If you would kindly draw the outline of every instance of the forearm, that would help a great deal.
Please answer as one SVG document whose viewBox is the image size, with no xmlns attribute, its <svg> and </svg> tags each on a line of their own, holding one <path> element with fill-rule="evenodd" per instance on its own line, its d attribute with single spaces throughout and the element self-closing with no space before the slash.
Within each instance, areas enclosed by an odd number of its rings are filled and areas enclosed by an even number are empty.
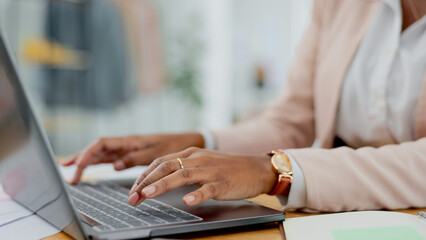
<svg viewBox="0 0 426 240">
<path fill-rule="evenodd" d="M 291 120 L 286 117 L 277 116 L 275 113 L 271 113 L 269 109 L 259 117 L 223 130 L 213 131 L 216 141 L 217 150 L 221 151 L 251 154 L 263 154 L 274 149 L 278 149 L 297 148 L 308 147 L 312 145 L 314 138 L 313 123 L 309 122 L 311 118 L 303 114 L 295 114 Z"/>
<path fill-rule="evenodd" d="M 366 147 L 355 150 L 346 147 L 331 150 L 323 149 L 293 149 L 285 151 L 296 159 L 305 176 L 306 186 L 306 207 L 315 210 L 336 212 L 341 211 L 384 209 L 399 209 L 413 207 L 426 207 L 426 137 L 417 141 L 404 143 L 397 145 L 389 145 L 379 148 Z"/>
<path fill-rule="evenodd" d="M 201 134 L 197 132 L 190 132 L 182 134 L 183 136 L 182 141 L 183 146 L 190 147 L 195 147 L 204 148 L 205 146 L 205 141 L 202 134 Z"/>
</svg>

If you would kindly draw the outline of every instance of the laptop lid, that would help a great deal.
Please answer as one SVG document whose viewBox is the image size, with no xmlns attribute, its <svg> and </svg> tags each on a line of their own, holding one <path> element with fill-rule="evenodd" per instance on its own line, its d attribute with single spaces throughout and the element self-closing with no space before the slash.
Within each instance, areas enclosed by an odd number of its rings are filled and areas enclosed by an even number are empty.
<svg viewBox="0 0 426 240">
<path fill-rule="evenodd" d="M 77 239 L 85 239 L 79 220 L 66 191 L 65 183 L 60 176 L 47 137 L 34 114 L 11 58 L 12 54 L 0 32 L 0 181 L 5 192 L 16 201 L 57 227 Z"/>
</svg>

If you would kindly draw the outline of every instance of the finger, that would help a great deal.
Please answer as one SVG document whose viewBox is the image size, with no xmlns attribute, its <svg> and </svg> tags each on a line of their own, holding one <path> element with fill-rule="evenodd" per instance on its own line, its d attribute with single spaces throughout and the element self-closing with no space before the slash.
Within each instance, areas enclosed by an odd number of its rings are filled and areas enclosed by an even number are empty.
<svg viewBox="0 0 426 240">
<path fill-rule="evenodd" d="M 136 180 L 132 187 L 130 191 L 130 194 L 132 194 L 135 187 L 139 185 L 142 181 L 145 178 L 155 169 L 162 163 L 166 161 L 175 160 L 178 158 L 184 159 L 188 157 L 197 152 L 201 151 L 201 148 L 191 147 L 189 148 L 177 153 L 172 153 L 159 158 L 158 158 L 152 162 L 142 175 Z"/>
<path fill-rule="evenodd" d="M 142 189 L 141 193 L 144 198 L 154 198 L 158 196 L 174 189 L 182 186 L 187 185 L 198 183 L 204 183 L 217 180 L 213 177 L 213 173 L 212 169 L 206 168 L 187 168 L 185 169 L 181 169 L 167 176 L 156 181 L 150 185 Z"/>
<path fill-rule="evenodd" d="M 130 196 L 136 191 L 140 192 L 143 188 L 164 177 L 182 168 L 179 161 L 174 157 L 178 155 L 169 156 L 165 158 L 166 160 L 160 159 L 153 162 L 149 167 L 135 182 L 130 190 L 129 195 Z M 181 157 L 180 158 L 185 168 L 194 168 L 202 166 L 207 167 L 212 166 L 212 162 L 208 156 L 201 156 L 187 158 Z M 186 153 L 187 156 L 190 153 Z M 169 160 L 166 159 L 172 158 Z"/>
<path fill-rule="evenodd" d="M 119 152 L 123 150 L 123 145 L 125 145 L 124 140 L 121 138 L 102 138 L 90 146 L 80 154 L 76 161 L 76 164 L 80 164 L 82 166 L 87 165 L 94 159 L 100 159 L 106 156 L 111 155 L 115 155 L 110 153 L 112 153 Z"/>
<path fill-rule="evenodd" d="M 143 180 L 156 168 L 160 165 L 162 161 L 161 158 L 159 158 L 152 162 L 148 167 L 136 180 L 132 186 L 131 191 L 130 189 L 129 196 L 131 196 L 134 192 L 136 187 L 140 185 Z"/>
<path fill-rule="evenodd" d="M 172 174 L 153 182 L 153 183 L 144 188 L 140 191 L 136 190 L 140 197 L 138 201 L 130 203 L 136 205 L 141 203 L 144 199 L 149 198 L 154 198 L 167 192 L 182 186 L 202 182 L 214 181 L 215 180 L 212 176 L 212 172 L 211 169 L 205 168 L 189 168 L 185 169 L 181 169 L 177 171 Z M 151 177 L 149 175 L 147 179 Z"/>
<path fill-rule="evenodd" d="M 220 182 L 211 182 L 213 183 L 208 183 L 204 185 L 200 188 L 199 189 L 188 194 L 183 197 L 183 201 L 186 205 L 191 206 L 193 206 L 204 202 L 208 200 L 219 196 L 219 192 L 221 188 L 222 190 Z"/>
<path fill-rule="evenodd" d="M 76 183 L 77 185 L 80 180 L 82 175 L 85 168 L 86 167 L 77 167 L 76 172 L 75 171 L 72 181 L 71 179 L 71 184 L 75 185 Z"/>
<path fill-rule="evenodd" d="M 104 152 L 109 152 L 120 151 L 122 148 L 124 140 L 121 138 L 102 138 L 81 153 L 77 156 L 73 163 L 77 165 L 77 169 L 71 182 L 73 184 L 77 184 L 82 176 L 83 171 L 88 165 L 100 163 L 110 162 L 114 161 L 114 154 L 109 154 L 105 155 Z"/>
<path fill-rule="evenodd" d="M 77 184 L 80 180 L 82 176 L 84 171 L 84 170 L 89 166 L 84 164 L 80 165 L 81 164 L 77 162 L 75 163 L 77 167 L 77 168 L 75 172 L 72 181 L 69 183 L 73 184 Z M 92 165 L 104 163 L 109 163 L 115 161 L 111 158 L 101 158 L 103 159 L 99 159 L 95 162 L 90 163 L 90 165 Z"/>
<path fill-rule="evenodd" d="M 136 192 L 140 193 L 142 189 L 160 179 L 163 177 L 168 175 L 180 169 L 180 163 L 176 160 L 169 160 L 171 161 L 166 161 L 159 164 L 157 163 L 151 165 L 156 165 L 155 169 L 153 171 L 149 171 L 147 170 L 140 176 L 132 187 L 130 191 L 129 196 L 134 195 L 132 194 Z"/>
<path fill-rule="evenodd" d="M 116 161 L 117 155 L 111 154 L 107 155 L 101 154 L 95 154 L 97 155 L 93 157 L 96 157 L 97 159 L 94 163 L 92 160 L 91 164 L 96 163 L 108 163 Z M 60 164 L 63 166 L 70 166 L 74 164 L 76 164 L 76 162 L 80 154 L 79 152 L 78 154 L 74 155 L 74 156 L 61 161 Z"/>
<path fill-rule="evenodd" d="M 134 183 L 129 193 L 130 197 L 133 194 L 136 187 L 141 184 L 142 181 L 155 169 L 161 164 L 166 161 L 175 160 L 178 158 L 184 159 L 199 151 L 201 149 L 192 147 L 178 153 L 169 154 L 165 156 L 158 158 L 152 162 L 149 166 Z M 180 169 L 180 164 L 179 167 Z"/>
<path fill-rule="evenodd" d="M 80 180 L 82 176 L 85 169 L 90 165 L 94 165 L 104 163 L 110 163 L 115 161 L 116 160 L 113 155 L 110 157 L 100 157 L 98 158 L 94 161 L 87 164 L 76 162 L 75 164 L 77 167 L 76 171 L 74 174 L 73 179 L 71 182 L 71 184 L 77 184 Z"/>
<path fill-rule="evenodd" d="M 75 155 L 71 157 L 66 159 L 60 163 L 63 166 L 70 166 L 74 164 L 79 154 L 75 154 Z"/>
<path fill-rule="evenodd" d="M 114 156 L 104 157 L 96 157 L 94 156 L 90 162 L 80 161 L 77 159 L 74 163 L 77 167 L 75 174 L 74 172 L 73 180 L 70 182 L 73 184 L 77 184 L 80 180 L 84 170 L 86 168 L 90 165 L 94 165 L 104 163 L 110 163 L 115 161 L 115 160 Z"/>
<path fill-rule="evenodd" d="M 139 165 L 149 164 L 153 161 L 155 157 L 154 157 L 157 152 L 157 149 L 153 148 L 155 149 L 150 149 L 134 152 L 129 152 L 131 153 L 125 155 L 114 162 L 115 171 L 116 170 L 121 170 Z"/>
</svg>

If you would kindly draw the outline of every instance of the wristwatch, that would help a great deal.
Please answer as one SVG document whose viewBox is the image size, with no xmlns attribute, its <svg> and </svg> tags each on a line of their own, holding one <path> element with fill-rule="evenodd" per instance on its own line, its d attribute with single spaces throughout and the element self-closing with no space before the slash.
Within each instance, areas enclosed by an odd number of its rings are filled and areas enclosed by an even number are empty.
<svg viewBox="0 0 426 240">
<path fill-rule="evenodd" d="M 292 167 L 291 162 L 288 156 L 284 152 L 280 151 L 273 151 L 267 154 L 272 157 L 271 158 L 271 163 L 273 171 L 278 175 L 278 180 L 274 188 L 269 194 L 270 195 L 288 195 L 293 180 L 292 171 Z"/>
</svg>

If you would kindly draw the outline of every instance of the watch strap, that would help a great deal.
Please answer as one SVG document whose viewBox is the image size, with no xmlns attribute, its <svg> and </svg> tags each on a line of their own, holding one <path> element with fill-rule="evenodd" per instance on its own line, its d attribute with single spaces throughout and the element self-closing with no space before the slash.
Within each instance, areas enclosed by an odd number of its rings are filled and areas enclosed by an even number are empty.
<svg viewBox="0 0 426 240">
<path fill-rule="evenodd" d="M 292 177 L 292 173 L 282 173 L 277 170 L 272 163 L 272 167 L 274 171 L 278 174 L 278 180 L 275 186 L 271 192 L 270 191 L 269 195 L 288 195 L 290 191 L 291 184 L 293 179 Z M 289 158 L 288 157 L 284 152 L 277 150 L 279 151 L 271 151 L 271 152 L 267 154 L 272 157 L 277 154 L 283 154 L 285 158 L 289 163 L 291 168 L 291 163 Z"/>
<path fill-rule="evenodd" d="M 278 180 L 274 188 L 269 194 L 270 195 L 288 195 L 289 193 L 292 181 L 292 177 L 288 176 L 280 175 L 278 176 Z"/>
</svg>

